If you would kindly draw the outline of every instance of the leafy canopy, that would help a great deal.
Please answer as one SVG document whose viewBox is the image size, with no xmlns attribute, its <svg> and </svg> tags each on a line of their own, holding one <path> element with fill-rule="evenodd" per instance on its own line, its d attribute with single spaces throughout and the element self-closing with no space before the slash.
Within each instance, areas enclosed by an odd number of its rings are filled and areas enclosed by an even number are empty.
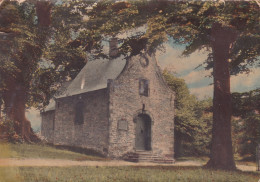
<svg viewBox="0 0 260 182">
<path fill-rule="evenodd" d="M 135 34 L 121 39 L 121 47 L 120 45 L 121 54 L 130 55 L 126 53 L 130 52 L 133 56 L 143 49 L 152 52 L 161 47 L 171 36 L 176 43 L 180 43 L 186 45 L 184 55 L 190 54 L 196 50 L 204 48 L 211 49 L 211 43 L 213 38 L 211 34 L 213 26 L 217 24 L 234 30 L 237 36 L 236 40 L 232 46 L 232 52 L 230 52 L 230 66 L 232 74 L 237 74 L 241 72 L 249 72 L 250 67 L 255 66 L 259 66 L 260 42 L 260 27 L 259 7 L 255 2 L 243 1 L 233 2 L 229 1 L 225 2 L 197 1 L 187 2 L 153 1 L 137 1 L 124 2 L 100 1 L 89 13 L 86 11 L 81 12 L 89 18 L 88 24 L 92 31 L 98 34 L 113 36 L 118 35 L 123 32 L 137 28 Z M 210 53 L 204 65 L 207 70 L 213 67 L 212 53 Z"/>
</svg>

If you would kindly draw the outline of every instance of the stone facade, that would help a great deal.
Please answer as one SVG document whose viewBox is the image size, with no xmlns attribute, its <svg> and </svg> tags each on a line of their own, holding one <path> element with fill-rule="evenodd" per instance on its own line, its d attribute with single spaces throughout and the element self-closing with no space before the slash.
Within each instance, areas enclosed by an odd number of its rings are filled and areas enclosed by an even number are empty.
<svg viewBox="0 0 260 182">
<path fill-rule="evenodd" d="M 55 124 L 55 119 L 54 121 L 55 115 L 55 110 L 51 110 L 41 113 L 42 120 L 41 127 L 41 135 L 45 137 L 45 140 L 49 143 L 53 143 L 54 132 Z"/>
<path fill-rule="evenodd" d="M 146 66 L 142 66 L 143 56 L 136 56 L 129 60 L 124 72 L 115 80 L 111 81 L 109 85 L 109 121 L 110 125 L 109 132 L 109 156 L 120 157 L 127 153 L 136 151 L 135 145 L 136 127 L 135 118 L 140 114 L 147 114 L 151 119 L 151 149 L 152 153 L 158 156 L 172 158 L 173 156 L 173 146 L 174 140 L 173 136 L 174 122 L 173 123 L 174 115 L 174 94 L 167 86 L 163 79 L 155 58 L 147 56 L 149 62 Z M 149 95 L 147 96 L 140 95 L 139 90 L 139 84 L 141 78 L 149 81 Z M 118 122 L 123 119 L 127 121 L 128 126 L 128 130 L 118 130 Z"/>
<path fill-rule="evenodd" d="M 54 135 L 47 131 L 51 123 L 46 121 L 49 116 L 43 114 L 42 133 L 50 138 L 53 136 L 53 143 L 56 145 L 64 145 L 81 147 L 95 150 L 112 158 L 122 158 L 126 159 L 131 157 L 131 155 L 138 156 L 144 155 L 143 151 L 149 152 L 150 160 L 173 161 L 174 141 L 174 93 L 169 89 L 162 76 L 154 55 L 137 55 L 128 60 L 118 76 L 111 77 L 107 77 L 107 84 L 105 88 L 84 92 L 75 90 L 77 83 L 72 83 L 72 87 L 67 89 L 76 94 L 67 95 L 62 97 L 56 98 L 55 115 Z M 82 123 L 77 123 L 77 109 L 84 114 L 78 116 L 79 120 L 83 119 Z M 88 85 L 84 78 L 84 85 Z M 80 102 L 80 107 L 76 106 Z M 80 73 L 81 76 L 85 74 Z"/>
<path fill-rule="evenodd" d="M 54 143 L 56 145 L 62 145 L 75 146 L 84 148 L 93 149 L 101 153 L 106 154 L 108 149 L 108 100 L 107 89 L 104 89 L 95 91 L 67 97 L 57 99 L 56 102 L 55 126 Z M 76 106 L 78 102 L 83 102 L 83 120 L 84 120 L 83 124 L 75 124 L 75 112 Z"/>
</svg>

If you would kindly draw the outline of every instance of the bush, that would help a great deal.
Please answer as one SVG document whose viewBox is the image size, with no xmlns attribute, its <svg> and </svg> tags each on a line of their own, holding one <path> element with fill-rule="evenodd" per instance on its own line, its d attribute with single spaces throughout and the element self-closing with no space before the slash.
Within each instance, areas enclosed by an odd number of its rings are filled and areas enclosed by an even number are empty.
<svg viewBox="0 0 260 182">
<path fill-rule="evenodd" d="M 20 138 L 15 131 L 14 126 L 14 121 L 11 120 L 6 118 L 1 117 L 0 120 L 0 140 L 5 141 L 6 141 L 14 143 L 22 140 Z"/>
<path fill-rule="evenodd" d="M 209 150 L 211 139 L 212 117 L 212 99 L 202 100 L 204 101 L 199 101 L 195 96 L 190 94 L 189 90 L 184 80 L 176 77 L 172 75 L 165 70 L 163 73 L 163 75 L 168 85 L 175 93 L 175 116 L 174 120 L 175 122 L 174 135 L 175 145 L 174 149 L 175 157 L 190 156 L 202 156 L 209 155 Z"/>
</svg>

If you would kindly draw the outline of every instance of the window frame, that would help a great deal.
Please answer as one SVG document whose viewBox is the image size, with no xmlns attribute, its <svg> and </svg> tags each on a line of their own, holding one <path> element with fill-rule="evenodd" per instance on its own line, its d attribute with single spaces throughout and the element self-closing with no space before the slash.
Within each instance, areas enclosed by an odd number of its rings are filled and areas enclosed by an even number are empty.
<svg viewBox="0 0 260 182">
<path fill-rule="evenodd" d="M 150 94 L 149 84 L 149 80 L 142 78 L 140 78 L 139 81 L 139 95 L 146 96 L 147 98 Z"/>
</svg>

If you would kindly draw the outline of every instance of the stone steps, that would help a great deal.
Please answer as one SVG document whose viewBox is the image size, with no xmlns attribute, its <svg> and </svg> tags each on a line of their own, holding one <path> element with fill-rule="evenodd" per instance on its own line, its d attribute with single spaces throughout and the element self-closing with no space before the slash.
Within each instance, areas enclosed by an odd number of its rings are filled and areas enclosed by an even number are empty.
<svg viewBox="0 0 260 182">
<path fill-rule="evenodd" d="M 126 160 L 132 162 L 146 162 L 161 163 L 165 163 L 169 164 L 174 163 L 174 160 L 171 158 L 163 158 L 157 155 L 152 153 L 152 151 L 135 151 L 137 152 L 130 153 L 125 156 L 124 155 L 124 160 Z"/>
</svg>

